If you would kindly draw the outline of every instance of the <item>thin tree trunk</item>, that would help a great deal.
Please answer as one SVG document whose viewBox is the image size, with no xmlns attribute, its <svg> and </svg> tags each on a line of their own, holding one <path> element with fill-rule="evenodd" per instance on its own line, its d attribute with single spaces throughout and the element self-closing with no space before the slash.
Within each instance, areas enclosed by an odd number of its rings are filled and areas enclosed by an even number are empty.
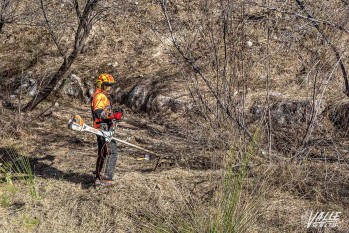
<svg viewBox="0 0 349 233">
<path fill-rule="evenodd" d="M 4 25 L 4 22 L 0 22 L 0 34 L 2 31 L 2 29 Z"/>
<path fill-rule="evenodd" d="M 267 114 L 267 124 L 268 144 L 268 148 L 269 164 L 272 164 L 272 120 L 271 116 L 270 91 L 270 79 L 271 74 L 270 67 L 271 69 L 270 56 L 270 22 L 271 24 L 270 17 L 270 11 L 268 11 L 267 26 L 267 36 L 266 34 L 267 40 L 267 58 L 268 56 L 267 63 L 267 70 L 266 89 L 266 94 Z M 267 0 L 267 4 L 268 8 L 270 4 L 270 2 L 271 1 Z"/>
</svg>

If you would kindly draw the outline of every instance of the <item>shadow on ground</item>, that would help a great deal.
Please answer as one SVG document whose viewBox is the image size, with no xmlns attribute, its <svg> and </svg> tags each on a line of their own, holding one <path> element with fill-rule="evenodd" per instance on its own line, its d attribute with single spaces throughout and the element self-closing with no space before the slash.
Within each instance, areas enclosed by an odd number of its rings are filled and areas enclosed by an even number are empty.
<svg viewBox="0 0 349 233">
<path fill-rule="evenodd" d="M 55 156 L 46 154 L 45 156 L 41 157 L 35 157 L 33 156 L 25 157 L 19 153 L 16 149 L 9 147 L 0 147 L 0 163 L 6 163 L 7 169 L 4 171 L 0 170 L 0 173 L 10 171 L 13 173 L 22 174 L 26 173 L 21 161 L 25 158 L 27 158 L 31 166 L 34 175 L 45 179 L 49 179 L 64 180 L 76 184 L 80 185 L 84 189 L 88 189 L 94 186 L 94 176 L 92 171 L 86 171 L 86 173 L 78 173 L 71 170 L 67 171 L 63 171 L 55 167 Z M 145 168 L 140 166 L 131 170 L 136 172 L 149 173 L 154 172 L 154 166 Z M 127 170 L 123 171 L 123 169 L 118 168 L 117 171 L 120 172 L 127 172 Z"/>
<path fill-rule="evenodd" d="M 33 167 L 34 173 L 35 175 L 41 177 L 41 178 L 50 179 L 65 180 L 69 182 L 77 184 L 81 184 L 82 189 L 88 189 L 94 186 L 94 179 L 93 174 L 88 174 L 72 172 L 72 171 L 65 172 L 60 170 L 53 166 L 54 162 L 53 163 L 54 157 L 55 156 L 48 155 L 47 156 L 37 159 L 38 158 L 31 159 L 32 169 Z M 52 161 L 49 165 L 47 161 Z"/>
<path fill-rule="evenodd" d="M 65 172 L 58 169 L 53 166 L 54 162 L 55 156 L 49 155 L 39 158 L 29 157 L 25 157 L 16 151 L 16 149 L 9 147 L 0 147 L 0 161 L 5 164 L 6 162 L 6 168 L 0 172 L 24 173 L 25 173 L 25 169 L 23 166 L 23 159 L 27 158 L 31 166 L 33 173 L 37 176 L 47 179 L 51 179 L 64 180 L 77 184 L 81 184 L 82 188 L 87 189 L 93 186 L 93 174 L 83 174 L 72 172 Z"/>
</svg>

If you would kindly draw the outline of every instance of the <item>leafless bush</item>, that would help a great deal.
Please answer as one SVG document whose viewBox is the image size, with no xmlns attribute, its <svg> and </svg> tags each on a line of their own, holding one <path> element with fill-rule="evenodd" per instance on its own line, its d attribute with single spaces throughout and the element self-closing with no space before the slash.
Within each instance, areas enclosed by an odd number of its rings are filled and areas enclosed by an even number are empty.
<svg viewBox="0 0 349 233">
<path fill-rule="evenodd" d="M 348 32 L 347 26 L 346 5 L 341 2 L 332 5 L 314 2 L 294 1 L 290 5 L 279 2 L 245 1 L 236 2 L 226 1 L 213 2 L 197 1 L 179 4 L 162 0 L 161 4 L 166 24 L 169 32 L 169 39 L 173 45 L 178 63 L 191 77 L 190 93 L 205 122 L 212 127 L 228 129 L 227 125 L 250 137 L 252 132 L 258 127 L 262 126 L 262 132 L 267 132 L 267 139 L 269 154 L 274 147 L 273 135 L 280 133 L 272 124 L 273 120 L 269 112 L 270 106 L 269 96 L 276 92 L 276 88 L 284 95 L 298 95 L 312 102 L 313 108 L 307 114 L 304 129 L 297 133 L 298 142 L 293 142 L 292 146 L 296 146 L 296 157 L 301 157 L 305 147 L 317 132 L 314 128 L 321 112 L 317 111 L 316 105 L 320 102 L 325 102 L 335 94 L 330 89 L 338 89 L 344 81 L 345 90 L 348 90 L 346 59 L 347 51 L 343 44 Z M 256 98 L 266 107 L 257 124 L 249 126 L 246 121 L 246 114 Z M 290 68 L 299 67 L 297 72 Z"/>
<path fill-rule="evenodd" d="M 105 8 L 98 8 L 97 5 L 102 1 L 96 0 L 90 0 L 85 3 L 81 9 L 79 0 L 75 0 L 67 6 L 63 4 L 60 6 L 64 8 L 67 7 L 66 12 L 68 15 L 64 24 L 63 24 L 58 20 L 56 20 L 54 25 L 50 19 L 47 8 L 42 0 L 40 0 L 40 6 L 47 29 L 51 37 L 55 44 L 60 55 L 63 59 L 63 62 L 59 68 L 40 92 L 24 107 L 24 111 L 33 110 L 39 103 L 47 98 L 59 82 L 65 75 L 71 66 L 80 54 L 88 39 L 93 25 L 103 17 Z M 67 40 L 66 44 L 62 43 L 58 38 Z M 75 13 L 76 22 L 70 20 Z M 50 14 L 58 13 L 54 11 Z M 74 36 L 74 40 L 69 39 Z M 70 36 L 66 36 L 67 33 Z"/>
<path fill-rule="evenodd" d="M 1 0 L 0 3 L 0 32 L 1 34 L 4 25 L 8 23 L 12 23 L 16 21 L 18 16 L 17 15 L 17 10 L 19 6 L 19 1 L 9 0 Z"/>
</svg>

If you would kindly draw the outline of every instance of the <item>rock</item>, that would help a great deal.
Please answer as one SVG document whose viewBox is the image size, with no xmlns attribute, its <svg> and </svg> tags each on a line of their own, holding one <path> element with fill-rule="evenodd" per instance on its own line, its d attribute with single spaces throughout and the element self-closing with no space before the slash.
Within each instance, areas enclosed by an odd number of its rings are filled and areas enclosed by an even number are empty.
<svg viewBox="0 0 349 233">
<path fill-rule="evenodd" d="M 307 113 L 311 114 L 311 109 L 308 101 L 284 101 L 282 102 L 273 104 L 271 108 L 271 112 L 272 118 L 273 121 L 280 125 L 292 125 L 301 123 L 306 121 L 306 115 Z"/>
<path fill-rule="evenodd" d="M 84 84 L 84 91 L 85 89 L 84 93 L 86 97 L 87 96 L 89 98 L 91 98 L 95 90 L 95 86 L 89 81 L 85 81 Z M 91 78 L 94 79 L 94 77 Z"/>
<path fill-rule="evenodd" d="M 263 109 L 263 106 L 259 104 L 256 105 L 251 108 L 251 112 L 253 115 L 259 117 L 257 118 L 261 117 Z"/>
<path fill-rule="evenodd" d="M 6 101 L 6 100 L 2 102 L 2 106 L 7 109 L 13 110 L 16 109 L 16 105 L 10 101 Z"/>
<path fill-rule="evenodd" d="M 18 82 L 16 86 L 17 86 L 14 92 L 15 95 L 19 95 L 20 93 L 29 95 L 30 97 L 34 97 L 38 92 L 38 88 L 36 80 L 33 78 L 33 74 L 32 72 L 28 72 L 21 78 L 17 79 L 17 83 Z"/>
<path fill-rule="evenodd" d="M 263 74 L 262 76 L 261 74 L 258 78 L 259 80 L 265 82 L 267 79 L 267 75 Z"/>
<path fill-rule="evenodd" d="M 84 87 L 83 87 L 81 79 L 76 75 L 75 74 L 71 74 L 67 79 L 63 87 L 63 93 L 69 96 L 74 98 L 78 98 L 82 100 L 83 101 L 87 101 L 85 96 L 84 93 Z"/>
<path fill-rule="evenodd" d="M 28 96 L 35 97 L 33 96 L 37 95 L 38 91 L 36 80 L 32 79 L 29 79 L 29 84 L 27 90 L 28 94 L 30 95 Z"/>
<path fill-rule="evenodd" d="M 317 101 L 314 103 L 315 117 L 311 129 L 308 126 L 312 119 L 313 109 L 313 101 L 304 99 L 297 100 L 293 100 L 282 98 L 271 99 L 271 107 L 270 107 L 272 130 L 272 149 L 285 154 L 293 154 L 297 152 L 299 148 L 299 144 L 308 131 L 310 129 L 313 134 L 322 130 L 323 125 L 321 124 L 325 115 L 325 105 L 322 101 Z M 249 124 L 263 120 L 264 122 L 268 122 L 268 111 L 265 116 L 265 111 L 268 110 L 266 105 L 260 102 L 254 104 L 250 109 L 249 120 Z"/>
<path fill-rule="evenodd" d="M 183 101 L 175 99 L 171 99 L 169 103 L 169 104 L 171 111 L 177 113 L 175 112 L 185 111 L 186 109 L 186 103 Z"/>
<path fill-rule="evenodd" d="M 94 92 L 94 88 L 89 88 L 87 91 L 86 95 L 90 98 L 93 96 Z"/>
<path fill-rule="evenodd" d="M 112 63 L 109 63 L 106 65 L 111 66 L 114 68 L 118 67 L 118 65 L 119 65 L 117 61 L 116 61 Z"/>
<path fill-rule="evenodd" d="M 82 86 L 81 83 L 81 79 L 77 76 L 73 74 L 67 79 L 65 86 L 64 85 L 64 90 L 65 94 L 66 94 L 71 97 L 76 97 L 80 95 L 81 94 L 80 91 L 81 91 L 80 88 Z"/>
<path fill-rule="evenodd" d="M 272 97 L 283 97 L 285 96 L 281 93 L 277 92 L 271 92 L 270 95 Z"/>
<path fill-rule="evenodd" d="M 159 94 L 160 95 L 151 95 L 148 99 L 146 106 L 146 110 L 150 110 L 160 112 L 166 112 L 170 110 L 175 113 L 180 111 L 184 111 L 185 109 L 185 103 L 182 101 L 174 99 L 170 97 Z"/>
<path fill-rule="evenodd" d="M 159 112 L 165 112 L 170 108 L 170 104 L 171 98 L 166 96 L 161 95 L 157 95 L 154 102 L 153 103 L 152 109 L 154 109 Z"/>
<path fill-rule="evenodd" d="M 127 94 L 126 100 L 126 104 L 131 108 L 134 110 L 141 110 L 141 108 L 145 106 L 149 95 L 149 87 L 146 86 L 146 85 L 140 84 L 142 85 L 137 85 L 133 87 L 131 91 Z"/>
<path fill-rule="evenodd" d="M 138 111 L 148 111 L 165 112 L 169 111 L 176 112 L 180 111 L 185 110 L 185 102 L 166 96 L 156 93 L 158 92 L 151 91 L 149 86 L 144 84 L 140 84 L 133 87 L 130 92 L 126 93 L 122 99 L 125 104 L 132 109 Z"/>
<path fill-rule="evenodd" d="M 155 94 L 151 94 L 147 99 L 148 99 L 146 105 L 146 110 L 156 110 L 152 107 L 154 106 L 155 99 L 156 101 L 156 96 Z"/>
<path fill-rule="evenodd" d="M 271 103 L 271 113 L 272 121 L 276 124 L 280 126 L 291 126 L 300 125 L 300 124 L 310 120 L 312 112 L 312 101 L 308 100 L 295 100 L 279 99 L 278 101 L 274 101 L 274 103 Z M 259 103 L 255 103 L 250 109 L 250 113 L 252 116 L 253 121 L 261 118 L 264 110 L 266 106 Z M 325 104 L 318 99 L 315 103 L 315 111 L 317 115 L 321 115 L 325 109 Z M 281 93 L 276 93 L 272 96 L 278 97 L 283 96 Z"/>
</svg>

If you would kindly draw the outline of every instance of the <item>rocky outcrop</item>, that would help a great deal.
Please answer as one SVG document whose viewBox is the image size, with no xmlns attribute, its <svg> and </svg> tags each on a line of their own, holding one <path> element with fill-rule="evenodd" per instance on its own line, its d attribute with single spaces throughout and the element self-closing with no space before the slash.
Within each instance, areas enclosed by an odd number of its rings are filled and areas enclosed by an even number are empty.
<svg viewBox="0 0 349 233">
<path fill-rule="evenodd" d="M 171 97 L 160 94 L 156 91 L 152 90 L 150 86 L 145 84 L 138 84 L 133 87 L 129 92 L 123 94 L 121 103 L 122 102 L 135 111 L 144 111 L 167 112 L 177 112 L 181 111 L 185 109 L 185 102 Z"/>
<path fill-rule="evenodd" d="M 135 110 L 140 111 L 145 109 L 146 107 L 147 100 L 149 99 L 150 93 L 150 89 L 148 86 L 141 84 L 133 87 L 129 92 L 125 94 L 124 99 L 125 104 L 133 110 Z"/>
<path fill-rule="evenodd" d="M 312 100 L 292 100 L 285 98 L 272 98 L 270 110 L 271 110 L 272 130 L 272 148 L 284 154 L 292 155 L 298 150 L 299 146 L 305 143 L 305 138 L 307 138 L 312 134 L 316 134 L 316 132 L 320 132 L 322 127 L 322 121 L 324 117 L 325 103 L 316 100 L 314 105 Z M 250 110 L 250 123 L 256 122 L 265 116 L 264 120 L 265 122 L 268 118 L 265 111 L 267 107 L 260 103 L 255 103 Z"/>
<path fill-rule="evenodd" d="M 33 77 L 33 73 L 32 72 L 28 72 L 22 77 L 17 79 L 17 80 L 14 85 L 14 89 L 13 94 L 16 95 L 25 94 L 31 96 L 29 97 L 34 97 L 38 92 L 38 86 L 36 81 Z"/>
<path fill-rule="evenodd" d="M 185 103 L 182 101 L 166 96 L 159 94 L 157 95 L 153 95 L 149 96 L 149 97 L 146 104 L 146 108 L 147 110 L 151 110 L 159 112 L 164 112 L 171 111 L 176 113 L 185 109 Z"/>
<path fill-rule="evenodd" d="M 309 122 L 314 112 L 317 116 L 317 117 L 321 116 L 325 108 L 325 104 L 320 101 L 315 101 L 315 105 L 313 110 L 313 105 L 312 101 L 308 100 L 296 100 L 280 99 L 278 100 L 274 100 L 271 104 L 271 117 L 274 124 L 281 126 L 294 126 L 299 125 L 306 122 Z M 250 110 L 250 114 L 253 121 L 260 119 L 263 115 L 267 107 L 259 103 L 255 103 Z"/>
<path fill-rule="evenodd" d="M 61 82 L 58 86 L 56 91 L 60 90 L 59 91 L 59 92 L 72 98 L 79 99 L 84 102 L 87 103 L 89 102 L 90 98 L 93 94 L 95 89 L 93 83 L 88 80 L 84 80 L 84 81 L 78 76 L 74 74 L 70 74 L 66 79 L 61 81 Z M 95 79 L 93 76 L 91 79 Z"/>
<path fill-rule="evenodd" d="M 82 101 L 86 101 L 86 98 L 84 94 L 85 92 L 84 87 L 82 83 L 81 78 L 74 74 L 71 74 L 65 81 L 62 89 L 63 93 L 73 98 L 78 98 L 82 100 Z"/>
</svg>

